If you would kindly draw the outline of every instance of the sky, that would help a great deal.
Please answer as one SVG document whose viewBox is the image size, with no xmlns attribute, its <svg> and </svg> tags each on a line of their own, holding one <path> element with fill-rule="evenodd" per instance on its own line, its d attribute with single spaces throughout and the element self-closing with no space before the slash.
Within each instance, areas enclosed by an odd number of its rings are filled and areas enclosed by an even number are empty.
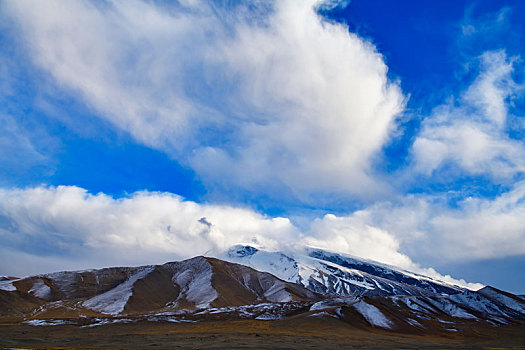
<svg viewBox="0 0 525 350">
<path fill-rule="evenodd" d="M 220 1 L 52 1 L 0 0 L 0 274 L 19 276 L 63 270 L 161 263 L 220 251 L 240 242 L 271 250 L 292 249 L 306 245 L 375 260 L 472 288 L 488 285 L 525 295 L 525 4 L 520 0 L 438 1 L 338 0 Z"/>
</svg>

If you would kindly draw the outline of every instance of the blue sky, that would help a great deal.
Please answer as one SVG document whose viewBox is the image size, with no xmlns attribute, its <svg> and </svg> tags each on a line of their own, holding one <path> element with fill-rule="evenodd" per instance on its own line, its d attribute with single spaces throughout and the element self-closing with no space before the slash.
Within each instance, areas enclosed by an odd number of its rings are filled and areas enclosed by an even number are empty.
<svg viewBox="0 0 525 350">
<path fill-rule="evenodd" d="M 285 0 L 277 2 L 133 1 L 39 3 L 3 0 L 0 9 L 0 274 L 22 275 L 56 270 L 160 262 L 185 258 L 239 243 L 250 243 L 272 250 L 305 244 L 373 259 L 463 284 L 474 283 L 490 284 L 517 293 L 525 293 L 525 120 L 524 77 L 525 5 L 519 1 L 351 1 Z M 202 216 L 213 225 L 202 225 Z"/>
</svg>

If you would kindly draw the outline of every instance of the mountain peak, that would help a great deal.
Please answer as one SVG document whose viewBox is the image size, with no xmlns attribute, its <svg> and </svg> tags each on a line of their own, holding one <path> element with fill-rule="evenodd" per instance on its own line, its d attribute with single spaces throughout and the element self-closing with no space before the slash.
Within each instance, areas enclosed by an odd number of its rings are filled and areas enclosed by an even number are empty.
<svg viewBox="0 0 525 350">
<path fill-rule="evenodd" d="M 370 295 L 438 295 L 445 294 L 450 295 L 462 292 L 463 288 L 380 263 L 326 251 L 318 248 L 306 247 L 302 250 L 279 252 L 270 252 L 247 245 L 235 245 L 226 251 L 217 255 L 216 257 L 229 261 L 249 266 L 257 270 L 271 273 L 284 280 L 298 284 L 318 293 L 330 295 L 347 296 Z"/>
<path fill-rule="evenodd" d="M 240 257 L 246 257 L 251 256 L 260 251 L 256 248 L 248 245 L 235 245 L 229 249 L 227 253 L 229 257 L 233 258 Z"/>
</svg>

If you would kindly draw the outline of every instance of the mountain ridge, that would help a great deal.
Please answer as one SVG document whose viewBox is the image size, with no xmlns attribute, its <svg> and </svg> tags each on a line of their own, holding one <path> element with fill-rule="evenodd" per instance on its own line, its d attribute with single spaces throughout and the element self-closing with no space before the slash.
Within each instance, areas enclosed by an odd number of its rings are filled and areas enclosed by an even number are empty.
<svg viewBox="0 0 525 350">
<path fill-rule="evenodd" d="M 149 265 L 137 267 L 115 267 L 96 270 L 66 271 L 44 274 L 0 282 L 0 292 L 15 293 L 20 297 L 39 306 L 44 302 L 52 303 L 67 302 L 82 312 L 111 315 L 160 311 L 174 311 L 182 309 L 197 309 L 209 307 L 235 306 L 249 304 L 256 302 L 283 302 L 306 299 L 313 300 L 319 298 L 317 294 L 298 285 L 283 281 L 268 273 L 257 271 L 249 267 L 212 258 L 201 256 L 178 262 L 170 262 L 160 265 Z M 6 314 L 6 308 L 0 308 L 0 312 Z"/>
<path fill-rule="evenodd" d="M 297 319 L 308 323 L 312 317 L 322 322 L 342 322 L 356 328 L 410 333 L 441 334 L 479 327 L 504 327 L 525 324 L 525 301 L 516 295 L 488 286 L 477 291 L 441 284 L 434 280 L 402 273 L 389 267 L 317 250 L 305 257 L 292 256 L 278 252 L 263 252 L 253 247 L 236 246 L 229 250 L 235 259 L 261 265 L 289 279 L 280 278 L 269 271 L 259 271 L 249 266 L 212 257 L 200 256 L 181 261 L 135 267 L 115 267 L 96 270 L 66 271 L 44 274 L 17 279 L 4 279 L 0 281 L 0 321 L 39 326 L 67 325 L 81 327 L 92 327 L 117 323 L 158 322 L 183 323 L 216 321 Z"/>
<path fill-rule="evenodd" d="M 236 245 L 225 251 L 215 255 L 224 260 L 243 264 L 259 270 L 269 272 L 284 280 L 296 283 L 322 294 L 333 294 L 347 296 L 370 295 L 379 295 L 383 296 L 404 294 L 413 295 L 452 294 L 463 292 L 466 288 L 383 264 L 325 251 L 317 248 L 306 248 L 304 252 L 269 252 L 247 245 Z"/>
</svg>

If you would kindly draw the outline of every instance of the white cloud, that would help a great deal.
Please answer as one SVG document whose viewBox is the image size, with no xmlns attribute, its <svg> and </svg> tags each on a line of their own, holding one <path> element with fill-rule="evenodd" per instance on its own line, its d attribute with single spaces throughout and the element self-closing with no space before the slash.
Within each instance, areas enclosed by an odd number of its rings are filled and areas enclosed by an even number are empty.
<svg viewBox="0 0 525 350">
<path fill-rule="evenodd" d="M 468 197 L 458 201 L 453 207 L 449 204 L 457 194 L 421 195 L 407 195 L 394 202 L 380 202 L 351 215 L 351 220 L 359 222 L 354 226 L 360 228 L 355 232 L 367 232 L 363 228 L 370 227 L 387 232 L 395 241 L 390 244 L 397 248 L 389 252 L 403 251 L 416 261 L 423 261 L 428 264 L 437 264 L 442 262 L 467 261 L 525 255 L 525 182 L 519 182 L 509 191 L 492 198 L 476 198 Z M 384 247 L 378 246 L 376 252 L 379 256 L 387 254 L 380 250 Z M 378 241 L 390 242 L 384 239 L 378 239 Z"/>
<path fill-rule="evenodd" d="M 204 205 L 186 201 L 177 196 L 165 193 L 137 192 L 128 198 L 116 199 L 103 194 L 92 195 L 77 187 L 60 186 L 47 188 L 42 187 L 20 190 L 0 190 L 0 236 L 4 242 L 24 251 L 26 242 L 32 248 L 31 241 L 35 240 L 35 247 L 44 251 L 35 251 L 35 255 L 63 254 L 66 259 L 70 259 L 69 253 L 88 254 L 94 253 L 118 263 L 144 261 L 149 258 L 154 260 L 187 258 L 202 254 L 211 249 L 224 249 L 236 243 L 254 241 L 271 249 L 278 246 L 278 240 L 288 241 L 291 235 L 296 236 L 296 230 L 289 220 L 282 218 L 269 218 L 246 209 L 215 205 Z"/>
<path fill-rule="evenodd" d="M 301 231 L 286 218 L 265 216 L 248 209 L 216 205 L 198 204 L 168 193 L 146 192 L 137 192 L 126 198 L 116 199 L 104 194 L 91 195 L 81 188 L 69 186 L 0 190 L 0 240 L 3 246 L 0 250 L 0 273 L 7 274 L 24 273 L 39 273 L 57 270 L 102 267 L 112 265 L 134 265 L 160 263 L 188 258 L 211 251 L 220 251 L 238 243 L 247 243 L 270 250 L 293 249 L 309 245 L 401 267 L 406 269 L 474 288 L 479 286 L 454 280 L 449 276 L 442 276 L 433 270 L 422 268 L 400 251 L 400 241 L 390 232 L 369 221 L 367 211 L 361 211 L 345 217 L 327 215 L 312 222 L 307 230 Z"/>
<path fill-rule="evenodd" d="M 511 191 L 502 194 L 492 200 L 483 198 L 468 198 L 462 201 L 458 210 L 447 209 L 433 217 L 430 222 L 434 235 L 440 238 L 440 244 L 447 258 L 459 260 L 497 258 L 508 256 L 525 254 L 525 182 L 518 182 Z"/>
<path fill-rule="evenodd" d="M 508 133 L 508 123 L 510 118 L 509 107 L 514 99 L 523 92 L 523 88 L 512 79 L 513 67 L 515 59 L 509 59 L 503 51 L 485 52 L 480 58 L 481 72 L 477 78 L 458 100 L 453 99 L 447 104 L 437 107 L 431 116 L 423 121 L 422 128 L 412 147 L 415 171 L 430 175 L 447 165 L 452 164 L 468 174 L 489 176 L 496 181 L 508 180 L 525 171 L 525 146 L 522 140 L 512 139 Z"/>
<path fill-rule="evenodd" d="M 305 239 L 308 245 L 330 250 L 337 246 L 340 251 L 357 256 L 362 256 L 362 252 L 366 252 L 366 257 L 372 260 L 379 261 L 402 267 L 407 267 L 412 263 L 409 257 L 399 252 L 400 245 L 397 239 L 386 230 L 366 224 L 361 216 L 365 213 L 359 211 L 349 216 L 338 217 L 332 214 L 327 214 L 321 219 L 314 220 Z"/>
<path fill-rule="evenodd" d="M 334 246 L 340 252 L 400 267 L 408 271 L 419 273 L 436 279 L 463 286 L 476 290 L 483 286 L 477 283 L 469 283 L 464 280 L 459 280 L 448 275 L 444 276 L 432 268 L 425 268 L 415 262 L 406 254 L 402 253 L 401 242 L 412 234 L 417 228 L 407 223 L 414 223 L 412 218 L 406 218 L 399 215 L 409 212 L 414 213 L 413 208 L 402 208 L 392 211 L 383 211 L 388 206 L 390 210 L 394 209 L 390 203 L 385 203 L 379 207 L 358 211 L 346 216 L 336 217 L 330 213 L 321 219 L 314 220 L 309 230 L 304 236 L 304 240 L 307 245 L 329 250 L 334 250 Z M 393 227 L 384 224 L 393 221 L 399 222 Z M 402 228 L 410 231 L 397 231 Z"/>
<path fill-rule="evenodd" d="M 270 2 L 256 2 L 254 6 L 230 5 L 226 8 L 198 1 L 185 1 L 168 6 L 139 1 L 96 3 L 84 1 L 52 1 L 43 3 L 20 0 L 3 2 L 3 8 L 15 21 L 35 63 L 50 74 L 59 85 L 76 93 L 101 116 L 145 144 L 164 151 L 195 170 L 208 186 L 268 193 L 278 197 L 289 196 L 308 202 L 312 195 L 329 192 L 342 196 L 353 195 L 368 196 L 385 191 L 386 185 L 375 182 L 371 164 L 373 158 L 387 140 L 396 116 L 403 108 L 404 98 L 398 86 L 388 81 L 386 64 L 372 44 L 349 32 L 346 26 L 326 21 L 315 12 L 321 1 L 289 0 Z"/>
</svg>

